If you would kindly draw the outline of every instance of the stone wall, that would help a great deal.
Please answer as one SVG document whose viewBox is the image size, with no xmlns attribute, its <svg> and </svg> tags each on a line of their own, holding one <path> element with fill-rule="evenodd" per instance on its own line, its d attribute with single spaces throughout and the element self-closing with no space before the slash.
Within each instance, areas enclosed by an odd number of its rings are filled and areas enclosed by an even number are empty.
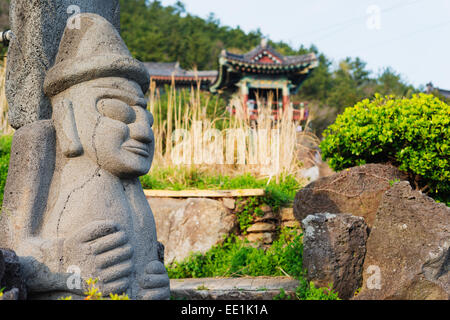
<svg viewBox="0 0 450 320">
<path fill-rule="evenodd" d="M 240 230 L 237 215 L 239 209 L 237 205 L 237 197 L 211 198 L 179 198 L 146 196 L 155 216 L 158 238 L 165 247 L 165 263 L 169 264 L 176 261 L 182 261 L 192 253 L 205 253 L 215 245 L 220 244 L 228 235 L 235 234 L 242 239 L 246 239 L 256 245 L 269 246 L 276 240 L 281 229 L 287 227 L 300 227 L 300 223 L 295 219 L 292 208 L 284 208 L 276 213 L 270 206 L 264 205 L 260 207 L 263 212 L 262 216 L 255 219 L 244 235 Z"/>
<path fill-rule="evenodd" d="M 287 227 L 296 228 L 300 228 L 300 224 L 295 218 L 293 212 L 293 208 L 284 208 L 279 212 L 274 212 L 272 208 L 267 205 L 263 205 L 261 208 L 265 214 L 261 217 L 257 217 L 247 231 L 249 233 L 244 237 L 251 242 L 258 243 L 266 245 L 271 245 L 278 236 L 280 230 Z"/>
</svg>

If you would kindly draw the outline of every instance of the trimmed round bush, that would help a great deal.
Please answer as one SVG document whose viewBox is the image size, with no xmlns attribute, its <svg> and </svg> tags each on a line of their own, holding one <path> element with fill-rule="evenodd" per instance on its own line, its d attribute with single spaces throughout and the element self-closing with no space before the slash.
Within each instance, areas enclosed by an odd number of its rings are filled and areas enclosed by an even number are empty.
<svg viewBox="0 0 450 320">
<path fill-rule="evenodd" d="M 390 163 L 409 174 L 411 181 L 419 188 L 439 200 L 450 203 L 450 135 L 449 131 L 450 117 L 450 106 L 432 95 L 418 94 L 409 99 L 390 96 L 383 97 L 377 94 L 373 100 L 366 99 L 358 103 L 353 107 L 346 109 L 324 133 L 324 139 L 321 145 L 324 159 L 328 160 L 331 167 L 338 171 L 348 168 L 369 163 Z"/>
</svg>

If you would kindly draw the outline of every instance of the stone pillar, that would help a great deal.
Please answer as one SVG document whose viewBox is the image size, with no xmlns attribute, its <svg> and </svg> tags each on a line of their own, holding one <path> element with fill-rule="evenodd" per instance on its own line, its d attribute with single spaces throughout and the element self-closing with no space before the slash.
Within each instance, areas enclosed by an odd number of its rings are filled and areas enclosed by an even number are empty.
<svg viewBox="0 0 450 320">
<path fill-rule="evenodd" d="M 6 81 L 6 94 L 9 105 L 9 120 L 12 126 L 16 129 L 38 120 L 50 119 L 52 111 L 49 99 L 45 96 L 42 88 L 45 75 L 48 69 L 53 66 L 63 32 L 67 24 L 72 23 L 76 28 L 76 21 L 67 20 L 78 13 L 88 12 L 99 14 L 111 22 L 118 30 L 120 26 L 119 0 L 12 0 L 10 8 L 10 21 L 11 29 L 14 35 L 9 47 Z"/>
</svg>

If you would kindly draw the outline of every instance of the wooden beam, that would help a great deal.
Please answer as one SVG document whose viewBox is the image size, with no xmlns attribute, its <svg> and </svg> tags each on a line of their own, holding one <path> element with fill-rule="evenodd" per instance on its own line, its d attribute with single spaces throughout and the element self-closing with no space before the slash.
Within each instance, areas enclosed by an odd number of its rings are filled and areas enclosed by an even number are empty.
<svg viewBox="0 0 450 320">
<path fill-rule="evenodd" d="M 263 196 L 266 194 L 264 189 L 241 189 L 237 190 L 185 190 L 181 191 L 159 190 L 144 190 L 146 197 L 151 198 L 225 198 L 244 197 Z"/>
</svg>

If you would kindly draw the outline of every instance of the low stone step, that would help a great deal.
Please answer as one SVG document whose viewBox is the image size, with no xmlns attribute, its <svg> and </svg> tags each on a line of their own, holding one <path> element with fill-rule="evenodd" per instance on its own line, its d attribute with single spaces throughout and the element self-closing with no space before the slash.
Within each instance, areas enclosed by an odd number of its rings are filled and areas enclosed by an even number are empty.
<svg viewBox="0 0 450 320">
<path fill-rule="evenodd" d="M 171 280 L 171 294 L 173 299 L 180 300 L 273 300 L 274 297 L 280 294 L 280 289 L 284 289 L 287 294 L 293 294 L 298 286 L 300 281 L 287 277 L 258 277 L 256 278 L 246 277 L 244 278 L 215 278 L 193 279 Z"/>
</svg>

